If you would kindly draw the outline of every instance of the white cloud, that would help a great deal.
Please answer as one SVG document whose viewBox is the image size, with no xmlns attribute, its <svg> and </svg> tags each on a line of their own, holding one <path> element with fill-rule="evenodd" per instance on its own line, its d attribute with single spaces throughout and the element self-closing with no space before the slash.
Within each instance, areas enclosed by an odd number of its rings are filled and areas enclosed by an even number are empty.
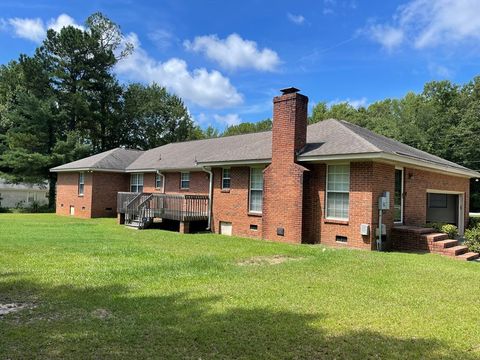
<svg viewBox="0 0 480 360">
<path fill-rule="evenodd" d="M 287 16 L 290 21 L 298 25 L 302 25 L 305 21 L 305 20 L 304 16 L 300 15 L 296 15 L 289 13 L 287 13 Z"/>
<path fill-rule="evenodd" d="M 189 70 L 187 64 L 184 60 L 176 58 L 172 58 L 164 62 L 158 61 L 149 56 L 147 52 L 142 48 L 139 39 L 135 33 L 131 33 L 127 36 L 126 40 L 134 45 L 135 50 L 131 55 L 120 61 L 117 65 L 116 70 L 128 78 L 136 81 L 155 82 L 169 89 L 187 101 L 208 108 L 221 108 L 238 105 L 243 102 L 242 94 L 239 94 L 228 78 L 224 77 L 221 73 L 215 70 L 209 71 L 203 68 Z"/>
<path fill-rule="evenodd" d="M 393 27 L 388 25 L 373 24 L 366 30 L 371 38 L 371 39 L 381 44 L 386 50 L 391 51 L 399 46 L 404 40 L 404 33 L 402 29 Z"/>
<path fill-rule="evenodd" d="M 214 114 L 214 116 L 213 116 L 216 121 L 220 123 L 228 126 L 237 125 L 241 123 L 242 121 L 238 114 L 230 114 L 222 115 Z"/>
<path fill-rule="evenodd" d="M 149 39 L 152 40 L 159 49 L 163 50 L 169 47 L 174 39 L 174 37 L 172 33 L 164 29 L 156 29 L 148 34 Z"/>
<path fill-rule="evenodd" d="M 24 38 L 32 41 L 39 42 L 44 38 L 46 30 L 45 30 L 43 22 L 40 18 L 31 19 L 29 18 L 11 18 L 6 21 L 13 29 L 14 32 L 17 37 Z"/>
<path fill-rule="evenodd" d="M 429 72 L 433 75 L 444 79 L 446 78 L 447 79 L 452 77 L 453 73 L 449 68 L 443 65 L 438 64 L 434 63 L 429 63 L 428 68 Z"/>
<path fill-rule="evenodd" d="M 368 102 L 366 97 L 363 97 L 359 99 L 349 99 L 351 98 L 343 99 L 335 99 L 327 103 L 327 106 L 331 107 L 331 106 L 344 103 L 348 103 L 351 106 L 357 109 L 361 107 L 366 107 L 368 106 Z"/>
<path fill-rule="evenodd" d="M 476 0 L 412 0 L 398 8 L 392 19 L 391 24 L 383 24 L 369 27 L 371 38 L 385 47 L 384 37 L 380 36 L 382 28 L 385 36 L 390 35 L 392 42 L 386 42 L 387 45 L 397 46 L 404 41 L 398 41 L 400 32 L 404 34 L 404 38 L 415 48 L 420 49 L 443 46 L 452 47 L 467 41 L 480 39 L 480 1 Z M 374 35 L 376 30 L 378 36 Z"/>
<path fill-rule="evenodd" d="M 40 18 L 17 18 L 2 19 L 3 28 L 12 30 L 15 36 L 36 42 L 41 42 L 44 38 L 48 29 L 52 29 L 57 31 L 66 26 L 73 26 L 82 29 L 84 28 L 75 22 L 73 18 L 66 14 L 61 14 L 56 18 L 52 18 L 46 23 Z"/>
<path fill-rule="evenodd" d="M 258 49 L 256 42 L 242 39 L 238 34 L 232 34 L 224 39 L 219 39 L 216 35 L 202 36 L 196 37 L 192 42 L 188 40 L 184 42 L 184 46 L 189 50 L 196 52 L 202 52 L 209 58 L 219 63 L 222 67 L 227 69 L 250 68 L 263 71 L 274 71 L 280 63 L 280 58 L 276 52 L 268 48 Z"/>
</svg>

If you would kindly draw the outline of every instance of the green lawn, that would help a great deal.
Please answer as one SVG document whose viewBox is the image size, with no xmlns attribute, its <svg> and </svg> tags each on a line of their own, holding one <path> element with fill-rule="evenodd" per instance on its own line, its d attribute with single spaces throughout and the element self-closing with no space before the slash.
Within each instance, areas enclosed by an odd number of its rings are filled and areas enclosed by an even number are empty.
<svg viewBox="0 0 480 360">
<path fill-rule="evenodd" d="M 157 230 L 137 231 L 116 225 L 114 219 L 80 220 L 47 214 L 37 215 L 0 214 L 0 305 L 16 301 L 32 307 L 0 317 L 0 359 L 49 358 L 103 359 L 108 358 L 176 358 L 199 359 L 218 358 L 279 359 L 480 359 L 480 264 L 461 262 L 439 256 L 326 249 L 319 246 L 281 244 L 208 234 L 186 235 Z M 288 261 L 278 263 L 278 254 L 287 257 Z"/>
</svg>

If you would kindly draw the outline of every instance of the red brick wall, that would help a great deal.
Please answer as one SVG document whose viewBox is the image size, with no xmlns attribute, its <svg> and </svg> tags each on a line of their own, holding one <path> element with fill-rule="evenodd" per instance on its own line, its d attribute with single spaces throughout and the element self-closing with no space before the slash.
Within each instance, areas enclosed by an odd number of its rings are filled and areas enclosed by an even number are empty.
<svg viewBox="0 0 480 360">
<path fill-rule="evenodd" d="M 90 218 L 91 216 L 92 194 L 92 184 L 93 178 L 92 173 L 85 172 L 84 181 L 85 182 L 84 189 L 84 195 L 82 196 L 78 195 L 78 184 L 79 172 L 63 172 L 58 173 L 56 189 L 56 213 L 60 215 L 70 215 L 70 206 L 74 206 L 75 210 L 75 217 Z"/>
<path fill-rule="evenodd" d="M 165 178 L 165 193 L 178 193 L 201 194 L 208 194 L 209 186 L 209 173 L 202 171 L 197 171 L 193 172 L 190 172 L 190 185 L 189 189 L 180 189 L 180 172 L 164 172 Z M 156 173 L 144 173 L 144 192 L 158 192 L 159 190 L 155 188 L 155 181 Z"/>
<path fill-rule="evenodd" d="M 451 191 L 460 192 L 464 193 L 465 202 L 465 225 L 467 225 L 469 208 L 469 195 L 470 183 L 469 179 L 465 178 L 431 172 L 409 168 L 405 168 L 404 172 L 405 178 L 404 186 L 405 196 L 404 219 L 406 225 L 412 225 L 423 226 L 426 222 L 427 196 L 427 189 Z"/>
<path fill-rule="evenodd" d="M 274 97 L 272 136 L 272 162 L 266 169 L 264 175 L 263 222 L 262 238 L 276 241 L 298 243 L 302 243 L 303 211 L 303 184 L 305 168 L 295 163 L 296 159 L 296 153 L 306 145 L 307 114 L 308 100 L 306 96 L 296 93 Z M 283 235 L 278 234 L 283 230 Z"/>
<path fill-rule="evenodd" d="M 304 201 L 305 205 L 304 210 L 305 214 L 304 219 L 304 242 L 313 243 L 319 243 L 331 246 L 341 247 L 345 246 L 358 248 L 371 249 L 372 230 L 369 236 L 360 236 L 360 225 L 364 223 L 372 225 L 372 185 L 370 181 L 373 170 L 373 162 L 356 162 L 350 164 L 350 198 L 349 217 L 348 221 L 342 221 L 325 219 L 326 164 L 314 164 L 308 165 L 309 171 L 306 176 Z M 336 235 L 348 237 L 347 243 L 342 243 L 336 242 Z"/>
<path fill-rule="evenodd" d="M 122 192 L 129 191 L 130 179 L 129 174 L 119 173 L 93 172 L 93 189 L 92 206 L 91 217 L 115 217 L 117 212 L 117 193 Z"/>
<path fill-rule="evenodd" d="M 56 213 L 60 215 L 70 215 L 70 206 L 74 206 L 75 210 L 75 217 L 87 218 L 96 217 L 108 217 L 116 215 L 116 205 L 117 191 L 129 191 L 129 175 L 118 173 L 96 172 L 85 172 L 85 183 L 83 196 L 78 195 L 78 172 L 64 173 L 58 173 L 57 188 Z M 110 208 L 113 210 L 106 210 Z"/>
<path fill-rule="evenodd" d="M 233 167 L 230 169 L 231 175 L 231 188 L 227 191 L 221 189 L 221 168 L 212 169 L 214 174 L 212 231 L 220 233 L 220 222 L 232 222 L 232 234 L 236 236 L 262 238 L 262 216 L 248 214 L 248 210 L 250 167 Z M 257 231 L 249 229 L 251 224 L 258 227 Z"/>
</svg>

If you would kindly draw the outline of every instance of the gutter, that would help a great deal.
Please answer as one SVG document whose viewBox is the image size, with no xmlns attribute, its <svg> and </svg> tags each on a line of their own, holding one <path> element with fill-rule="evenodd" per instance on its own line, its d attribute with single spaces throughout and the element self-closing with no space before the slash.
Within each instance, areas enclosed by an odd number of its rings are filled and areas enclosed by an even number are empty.
<svg viewBox="0 0 480 360">
<path fill-rule="evenodd" d="M 213 189 L 213 173 L 211 169 L 211 167 L 205 167 L 205 166 L 201 168 L 209 174 L 209 195 L 208 212 L 208 221 L 207 230 L 211 230 L 212 207 Z"/>
</svg>

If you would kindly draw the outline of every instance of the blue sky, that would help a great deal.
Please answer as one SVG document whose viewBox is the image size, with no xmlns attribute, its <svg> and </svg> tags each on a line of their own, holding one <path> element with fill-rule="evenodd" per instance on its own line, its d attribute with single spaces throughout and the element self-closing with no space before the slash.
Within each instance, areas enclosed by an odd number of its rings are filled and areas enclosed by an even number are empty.
<svg viewBox="0 0 480 360">
<path fill-rule="evenodd" d="M 400 97 L 409 91 L 421 91 L 424 83 L 433 80 L 449 79 L 460 84 L 477 75 L 480 55 L 480 0 L 434 0 L 372 1 L 361 0 L 273 1 L 245 0 L 240 2 L 226 1 L 105 1 L 19 1 L 3 0 L 0 4 L 0 63 L 5 63 L 23 53 L 32 54 L 49 27 L 58 29 L 67 24 L 81 26 L 90 13 L 101 11 L 121 26 L 125 39 L 135 45 L 135 53 L 118 65 L 115 71 L 123 82 L 157 82 L 183 98 L 196 121 L 203 127 L 210 125 L 220 128 L 243 121 L 257 121 L 271 116 L 272 97 L 283 87 L 296 86 L 310 98 L 310 105 L 324 100 L 331 104 L 346 101 L 355 106 L 365 105 L 387 97 Z"/>
</svg>

